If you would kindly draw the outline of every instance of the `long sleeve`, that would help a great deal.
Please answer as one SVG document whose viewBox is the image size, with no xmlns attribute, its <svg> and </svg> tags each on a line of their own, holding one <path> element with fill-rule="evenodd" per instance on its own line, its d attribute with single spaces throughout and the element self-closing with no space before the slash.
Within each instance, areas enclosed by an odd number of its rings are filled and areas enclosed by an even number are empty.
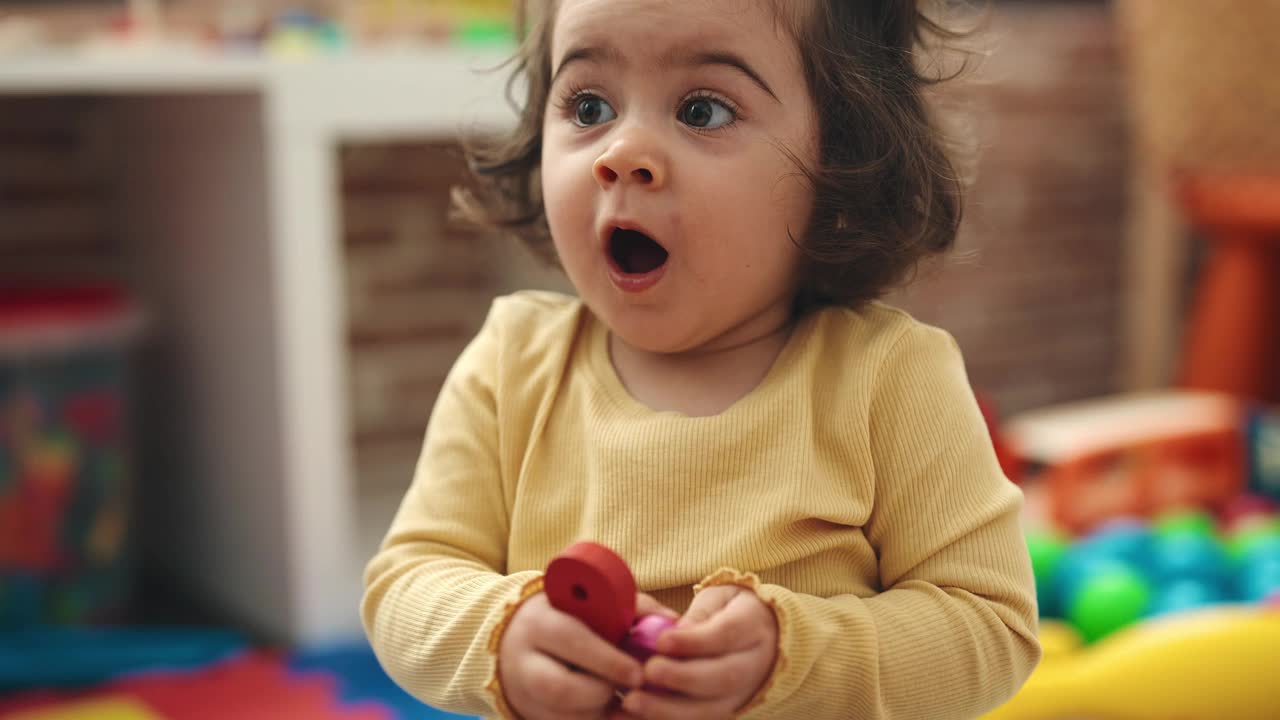
<svg viewBox="0 0 1280 720">
<path fill-rule="evenodd" d="M 715 582 L 751 583 L 779 616 L 780 662 L 747 718 L 794 720 L 975 717 L 1013 694 L 1038 660 L 1033 578 L 1019 523 L 1020 492 L 1002 476 L 955 345 L 945 333 L 921 325 L 898 311 L 873 304 L 862 312 L 834 309 L 806 316 L 762 385 L 718 417 L 696 418 L 653 412 L 631 399 L 609 364 L 607 330 L 576 299 L 523 292 L 496 302 L 484 327 L 453 368 L 432 414 L 416 474 L 380 550 L 368 565 L 362 618 L 376 653 L 395 681 L 432 706 L 460 713 L 511 717 L 496 683 L 495 646 L 518 603 L 540 587 L 541 570 L 568 543 L 589 538 L 612 547 L 629 561 L 639 587 L 678 611 L 686 609 L 700 580 L 717 567 L 741 567 L 759 575 L 721 574 Z"/>
<path fill-rule="evenodd" d="M 850 595 L 822 598 L 755 581 L 755 577 L 725 577 L 709 582 L 737 582 L 752 586 L 780 619 L 779 660 L 760 703 L 745 715 L 751 718 L 974 718 L 1014 695 L 1039 660 L 1033 578 L 1019 522 L 1020 492 L 1002 476 L 953 340 L 942 331 L 915 325 L 900 336 L 881 365 L 870 404 L 870 447 L 875 471 L 874 508 L 864 530 L 879 559 L 880 593 L 867 598 Z"/>
<path fill-rule="evenodd" d="M 541 574 L 531 571 L 506 575 L 509 513 L 501 479 L 496 391 L 501 345 L 496 317 L 492 312 L 484 327 L 455 363 L 433 410 L 415 476 L 378 554 L 368 563 L 361 617 L 372 645 L 386 671 L 411 694 L 436 707 L 460 713 L 496 715 L 501 695 L 494 691 L 495 659 L 488 642 L 526 590 L 535 589 Z"/>
</svg>

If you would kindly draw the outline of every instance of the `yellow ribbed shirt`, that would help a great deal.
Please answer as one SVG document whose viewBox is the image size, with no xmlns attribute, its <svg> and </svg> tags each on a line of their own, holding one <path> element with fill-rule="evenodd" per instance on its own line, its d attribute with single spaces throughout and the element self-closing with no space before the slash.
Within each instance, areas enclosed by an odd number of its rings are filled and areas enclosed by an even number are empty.
<svg viewBox="0 0 1280 720">
<path fill-rule="evenodd" d="M 362 617 L 374 650 L 391 677 L 427 704 L 455 712 L 499 718 L 507 713 L 495 680 L 497 639 L 524 591 L 534 590 L 549 559 L 577 540 L 593 540 L 614 549 L 629 563 L 640 589 L 680 612 L 689 606 L 697 583 L 735 582 L 753 588 L 779 617 L 779 654 L 770 680 L 745 717 L 781 719 L 974 718 L 1012 696 L 1038 662 L 1034 581 L 1018 518 L 1023 496 L 1002 475 L 952 337 L 883 305 L 817 311 L 802 318 L 761 384 L 718 416 L 698 417 L 650 410 L 629 396 L 608 360 L 608 330 L 576 298 L 528 291 L 496 300 L 482 329 L 455 363 L 433 411 L 415 475 L 379 552 L 368 564 Z"/>
</svg>

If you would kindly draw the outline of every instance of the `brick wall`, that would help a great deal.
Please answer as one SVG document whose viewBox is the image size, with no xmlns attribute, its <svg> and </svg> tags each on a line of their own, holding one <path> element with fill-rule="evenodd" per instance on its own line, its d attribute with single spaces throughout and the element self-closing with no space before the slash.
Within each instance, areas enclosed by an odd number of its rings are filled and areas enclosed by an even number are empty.
<svg viewBox="0 0 1280 720">
<path fill-rule="evenodd" d="M 1004 413 L 1115 390 L 1122 348 L 1124 230 L 1127 138 L 1120 60 L 1109 5 L 1089 2 L 996 4 L 991 26 L 992 53 L 970 80 L 943 90 L 945 105 L 965 107 L 977 146 L 976 166 L 957 254 L 942 267 L 926 272 L 920 282 L 893 299 L 921 318 L 952 331 L 965 352 L 973 384 L 991 394 Z"/>
<path fill-rule="evenodd" d="M 924 319 L 949 329 L 963 346 L 974 384 L 993 395 L 1004 412 L 1112 391 L 1119 362 L 1123 281 L 1121 270 L 1126 145 L 1118 58 L 1107 4 L 1065 2 L 995 4 L 991 27 L 999 43 L 975 81 L 945 90 L 944 100 L 969 107 L 980 151 L 958 258 L 925 272 L 917 284 L 892 298 Z M 448 143 L 355 144 L 341 149 L 354 439 L 361 481 L 369 490 L 402 488 L 410 473 L 430 406 L 449 365 L 477 328 L 492 295 L 522 286 L 564 286 L 554 275 L 536 271 L 520 249 L 458 230 L 446 224 L 446 193 L 462 169 L 455 151 Z M 91 129 L 83 126 L 77 100 L 0 100 L 0 268 L 50 266 L 46 251 L 111 259 L 108 181 L 95 163 Z"/>
<path fill-rule="evenodd" d="M 452 362 L 481 324 L 493 296 L 519 286 L 510 281 L 509 255 L 499 241 L 457 227 L 448 221 L 449 188 L 462 176 L 463 162 L 454 143 L 349 145 L 342 149 L 344 230 L 351 349 L 351 390 L 357 461 L 364 484 L 401 486 L 420 446 L 427 415 Z"/>
<path fill-rule="evenodd" d="M 112 236 L 110 180 L 105 174 L 100 138 L 83 119 L 92 115 L 94 102 L 83 98 L 29 99 L 0 98 L 0 282 L 25 282 L 53 276 L 91 279 L 116 276 L 121 272 L 119 250 Z"/>
</svg>

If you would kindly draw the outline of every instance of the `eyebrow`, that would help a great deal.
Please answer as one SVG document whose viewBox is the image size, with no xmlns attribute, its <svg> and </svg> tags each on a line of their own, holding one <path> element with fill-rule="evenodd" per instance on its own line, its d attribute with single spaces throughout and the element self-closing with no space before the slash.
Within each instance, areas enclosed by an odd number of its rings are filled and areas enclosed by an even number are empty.
<svg viewBox="0 0 1280 720">
<path fill-rule="evenodd" d="M 567 52 L 552 76 L 550 83 L 553 87 L 558 78 L 566 68 L 575 62 L 624 64 L 625 60 L 621 53 L 613 48 L 604 48 L 596 46 L 575 47 Z"/>
<path fill-rule="evenodd" d="M 728 67 L 744 75 L 776 101 L 781 103 L 780 99 L 763 79 L 746 61 L 736 54 L 725 51 L 692 51 L 677 50 L 671 53 L 666 54 L 659 59 L 659 69 L 663 70 L 678 66 L 689 67 L 699 67 L 712 65 Z M 614 48 L 607 48 L 596 46 L 574 47 L 567 52 L 554 73 L 550 83 L 553 85 L 564 69 L 574 62 L 586 62 L 624 64 L 625 59 L 621 52 Z"/>
</svg>

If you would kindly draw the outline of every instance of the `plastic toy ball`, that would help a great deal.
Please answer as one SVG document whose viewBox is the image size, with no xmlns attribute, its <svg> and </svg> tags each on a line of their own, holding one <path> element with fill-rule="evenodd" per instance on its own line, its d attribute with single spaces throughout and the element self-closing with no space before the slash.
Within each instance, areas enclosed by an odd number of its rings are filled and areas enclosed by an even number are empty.
<svg viewBox="0 0 1280 720">
<path fill-rule="evenodd" d="M 1237 592 L 1242 601 L 1252 603 L 1265 601 L 1272 595 L 1280 592 L 1280 537 L 1265 537 L 1258 540 L 1242 558 L 1236 579 L 1237 583 Z"/>
<path fill-rule="evenodd" d="M 1153 541 L 1149 560 L 1151 574 L 1157 582 L 1170 583 L 1180 579 L 1194 579 L 1209 584 L 1222 584 L 1229 576 L 1229 558 L 1214 536 L 1195 531 L 1169 532 Z"/>
<path fill-rule="evenodd" d="M 1245 566 L 1275 562 L 1280 562 L 1280 534 L 1276 535 L 1265 535 L 1257 537 L 1253 542 L 1244 549 L 1240 558 L 1240 565 Z"/>
<path fill-rule="evenodd" d="M 1280 599 L 1280 563 L 1269 563 L 1251 567 L 1242 573 L 1240 581 L 1240 592 L 1241 600 L 1248 603 L 1270 603 Z"/>
<path fill-rule="evenodd" d="M 1054 616 L 1057 612 L 1057 590 L 1054 580 L 1060 561 L 1067 551 L 1067 542 L 1057 535 L 1049 532 L 1028 533 L 1026 540 L 1035 577 L 1037 596 L 1041 616 Z"/>
<path fill-rule="evenodd" d="M 1170 511 L 1160 514 L 1153 523 L 1153 532 L 1159 538 L 1171 534 L 1179 534 L 1190 532 L 1213 536 L 1216 531 L 1216 524 L 1212 515 L 1202 510 L 1184 509 Z"/>
<path fill-rule="evenodd" d="M 1143 566 L 1149 553 L 1153 538 L 1153 531 L 1142 521 L 1135 518 L 1119 518 L 1101 525 L 1081 542 L 1091 552 L 1138 567 Z"/>
<path fill-rule="evenodd" d="M 1230 558 L 1233 562 L 1238 563 L 1247 555 L 1253 546 L 1270 538 L 1280 537 L 1280 521 L 1272 520 L 1265 522 L 1250 523 L 1236 528 L 1229 536 L 1226 542 L 1227 551 Z"/>
<path fill-rule="evenodd" d="M 1158 588 L 1155 593 L 1147 615 L 1153 617 L 1192 610 L 1203 607 L 1227 602 L 1230 598 L 1220 585 L 1206 583 L 1193 579 L 1180 579 Z"/>
<path fill-rule="evenodd" d="M 1098 575 L 1118 566 L 1124 568 L 1133 569 L 1116 559 L 1109 557 L 1086 543 L 1077 543 L 1069 547 L 1059 562 L 1053 580 L 1055 591 L 1054 600 L 1056 613 L 1053 617 L 1069 617 L 1068 612 L 1081 588 Z"/>
<path fill-rule="evenodd" d="M 1151 598 L 1151 590 L 1145 579 L 1135 570 L 1117 563 L 1100 567 L 1080 586 L 1068 608 L 1067 617 L 1080 632 L 1086 642 L 1094 642 L 1140 619 L 1145 613 Z"/>
<path fill-rule="evenodd" d="M 1090 576 L 1090 572 L 1097 566 L 1106 564 L 1104 559 L 1087 551 L 1078 545 L 1068 547 L 1057 564 L 1052 580 L 1052 610 L 1051 617 L 1060 617 L 1064 615 L 1079 588 Z M 1042 600 L 1041 610 L 1043 616 L 1045 608 Z"/>
</svg>

